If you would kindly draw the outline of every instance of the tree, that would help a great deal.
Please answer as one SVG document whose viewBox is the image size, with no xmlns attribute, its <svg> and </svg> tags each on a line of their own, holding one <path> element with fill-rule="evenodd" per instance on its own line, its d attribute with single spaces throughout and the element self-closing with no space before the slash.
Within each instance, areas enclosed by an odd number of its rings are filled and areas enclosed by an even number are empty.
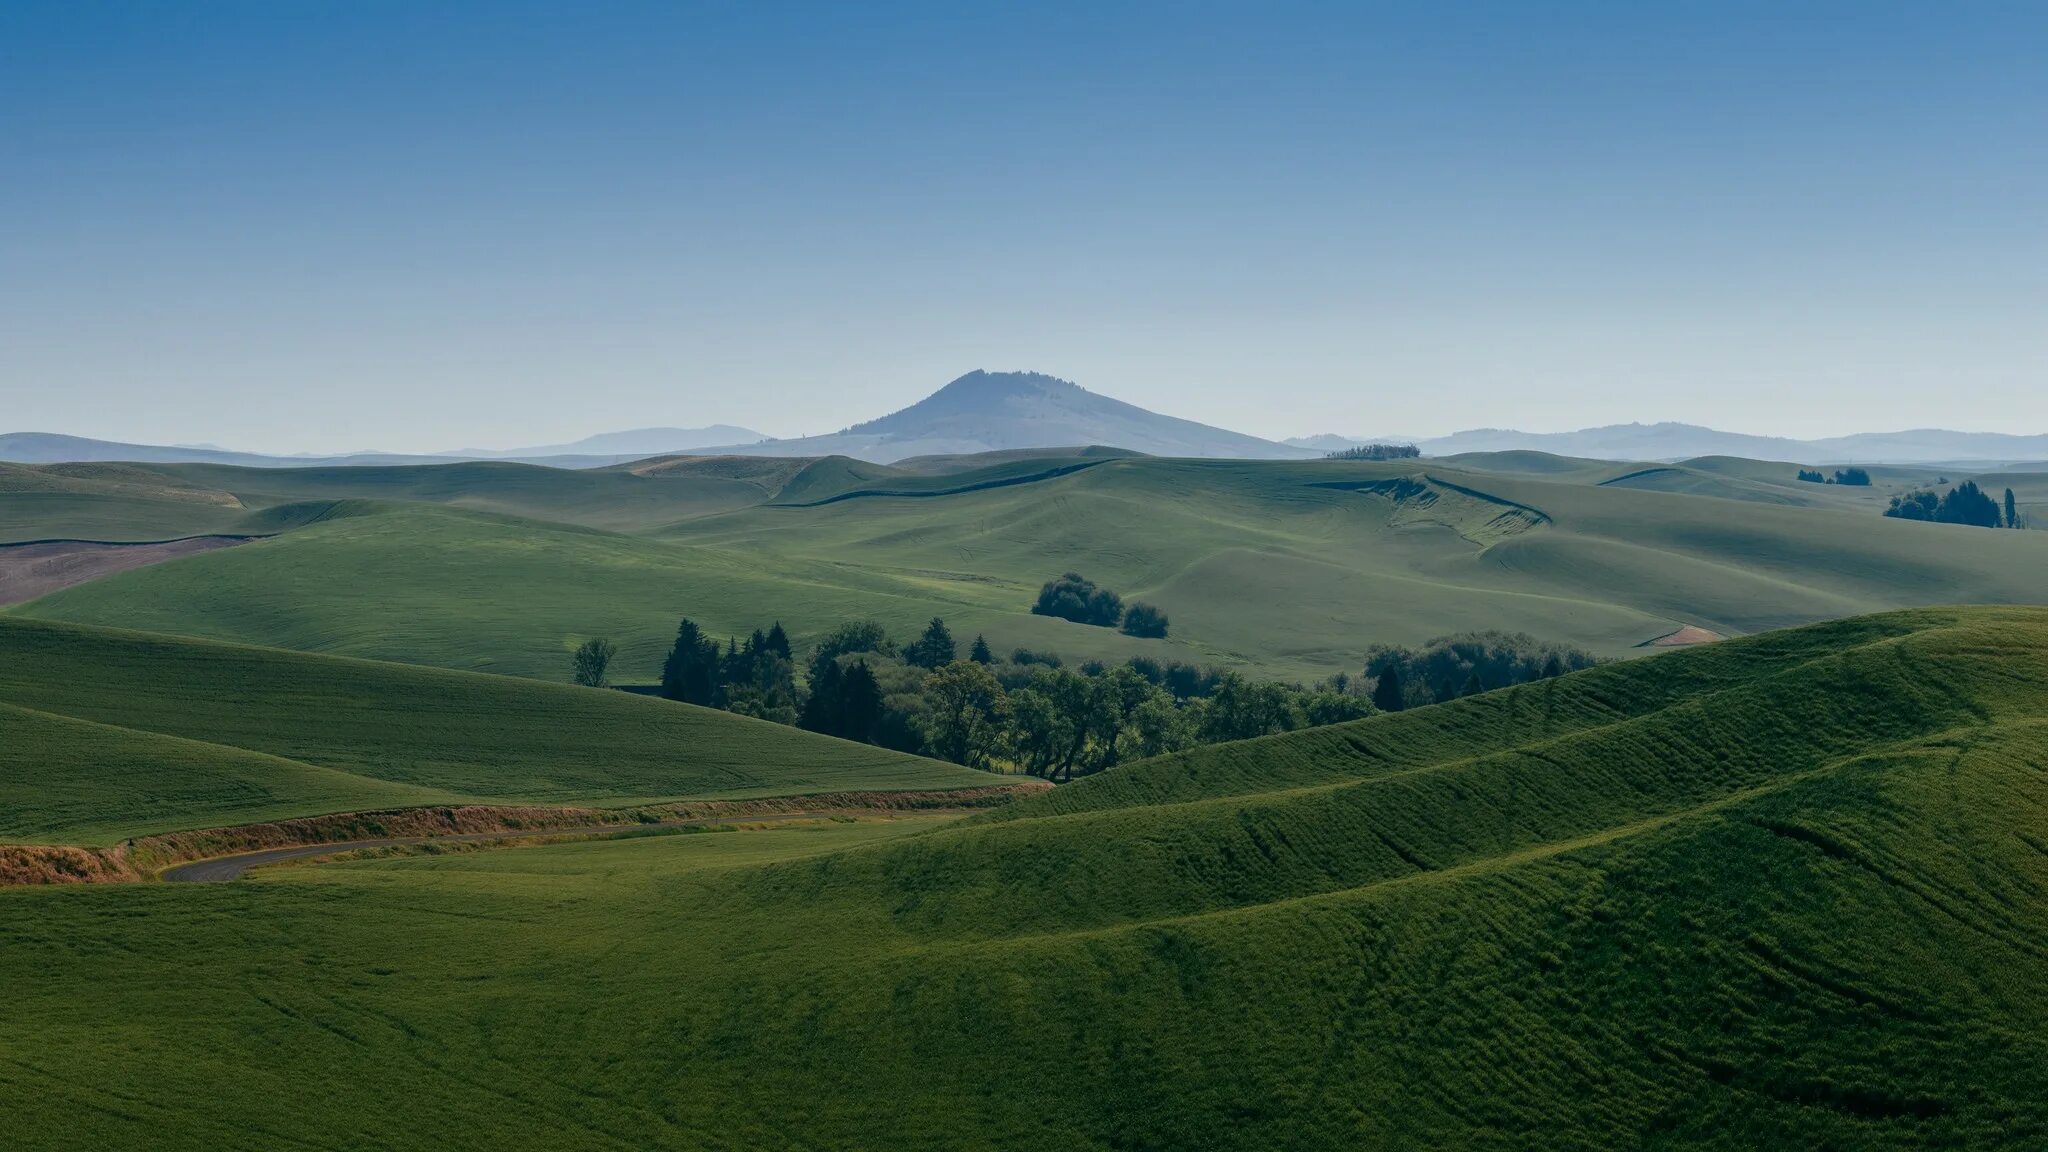
<svg viewBox="0 0 2048 1152">
<path fill-rule="evenodd" d="M 2009 487 L 2004 490 L 2003 500 L 2005 523 L 2006 528 L 2020 528 L 2014 491 Z"/>
<path fill-rule="evenodd" d="M 810 731 L 831 735 L 841 735 L 843 672 L 837 660 L 826 660 L 814 664 L 810 677 L 809 692 L 799 716 L 798 726 Z"/>
<path fill-rule="evenodd" d="M 718 691 L 720 654 L 717 645 L 705 635 L 694 621 L 686 618 L 680 623 L 676 640 L 664 662 L 660 693 L 668 699 L 708 706 L 712 705 Z"/>
<path fill-rule="evenodd" d="M 592 638 L 585 641 L 576 649 L 572 661 L 575 684 L 591 687 L 604 687 L 608 684 L 607 675 L 609 665 L 616 652 L 616 646 L 608 638 Z"/>
<path fill-rule="evenodd" d="M 983 636 L 977 633 L 970 650 L 970 658 L 974 663 L 986 666 L 993 664 L 994 660 L 992 653 Z"/>
<path fill-rule="evenodd" d="M 1565 669 L 1557 653 L 1552 653 L 1544 663 L 1539 678 L 1546 679 L 1556 678 L 1565 674 Z"/>
<path fill-rule="evenodd" d="M 1074 622 L 1105 627 L 1115 627 L 1123 616 L 1121 597 L 1070 571 L 1043 586 L 1031 610 L 1033 614 L 1056 617 Z"/>
<path fill-rule="evenodd" d="M 1420 456 L 1419 448 L 1414 445 L 1371 444 L 1355 446 L 1325 454 L 1325 459 L 1384 461 L 1416 458 Z"/>
<path fill-rule="evenodd" d="M 988 668 L 971 662 L 955 661 L 929 673 L 923 682 L 928 709 L 921 722 L 927 746 L 938 757 L 974 768 L 988 770 L 992 757 L 1001 747 L 1009 701 Z"/>
<path fill-rule="evenodd" d="M 885 700 L 878 682 L 865 659 L 854 662 L 846 668 L 840 685 L 839 728 L 835 734 L 845 739 L 873 744 L 885 711 Z"/>
<path fill-rule="evenodd" d="M 1121 630 L 1131 636 L 1145 638 L 1163 638 L 1167 636 L 1169 624 L 1167 614 L 1158 608 L 1133 601 L 1124 612 Z"/>
<path fill-rule="evenodd" d="M 1202 714 L 1201 733 L 1205 741 L 1224 741 L 1245 739 L 1287 731 L 1298 726 L 1285 690 L 1273 683 L 1249 681 L 1235 673 L 1224 673 Z"/>
<path fill-rule="evenodd" d="M 1072 723 L 1066 712 L 1045 692 L 1036 687 L 1018 689 L 1009 695 L 1010 713 L 1010 754 L 1017 765 L 1030 775 L 1051 779 L 1072 740 Z"/>
<path fill-rule="evenodd" d="M 1830 482 L 1843 486 L 1870 486 L 1871 480 L 1867 471 L 1861 468 L 1853 467 L 1837 470 Z"/>
<path fill-rule="evenodd" d="M 793 660 L 790 642 L 786 632 L 778 620 L 772 626 L 765 639 L 765 647 L 767 651 L 776 655 L 785 660 Z"/>
<path fill-rule="evenodd" d="M 937 669 L 953 662 L 956 654 L 956 644 L 942 618 L 933 617 L 919 640 L 904 650 L 904 661 L 914 666 L 929 669 Z"/>
<path fill-rule="evenodd" d="M 1797 478 L 1801 482 L 1822 483 L 1828 482 L 1828 478 L 1822 471 L 1802 469 L 1798 469 Z"/>
<path fill-rule="evenodd" d="M 1467 697 L 1480 694 L 1486 691 L 1476 666 L 1469 675 L 1461 691 L 1461 696 Z"/>
<path fill-rule="evenodd" d="M 820 640 L 813 654 L 813 659 L 829 659 L 851 653 L 871 653 L 887 656 L 896 655 L 896 646 L 888 637 L 882 625 L 873 621 L 862 620 L 843 623 Z"/>
<path fill-rule="evenodd" d="M 1398 712 L 1405 708 L 1405 698 L 1398 668 L 1389 665 L 1379 676 L 1372 697 L 1374 706 L 1382 712 Z"/>
</svg>

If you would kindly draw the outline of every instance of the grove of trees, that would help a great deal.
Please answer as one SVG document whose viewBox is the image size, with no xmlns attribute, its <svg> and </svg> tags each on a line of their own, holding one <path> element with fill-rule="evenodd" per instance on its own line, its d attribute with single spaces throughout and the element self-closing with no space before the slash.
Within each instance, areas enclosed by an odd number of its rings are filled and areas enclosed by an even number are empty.
<svg viewBox="0 0 2048 1152">
<path fill-rule="evenodd" d="M 1517 634 L 1483 633 L 1444 637 L 1420 648 L 1374 647 L 1367 652 L 1363 676 L 1341 672 L 1311 685 L 1257 680 L 1223 669 L 1139 656 L 1112 667 L 1093 660 L 1071 669 L 1055 655 L 1019 649 L 998 659 L 980 635 L 963 660 L 943 619 L 933 618 L 916 641 L 900 648 L 877 622 L 847 621 L 817 641 L 800 686 L 793 673 L 788 636 L 779 625 L 719 644 L 691 620 L 683 620 L 663 668 L 661 695 L 787 723 L 829 735 L 927 755 L 986 770 L 1023 772 L 1059 782 L 1102 771 L 1122 762 L 1215 742 L 1252 738 L 1424 705 L 1590 666 L 1591 655 Z"/>
<path fill-rule="evenodd" d="M 1861 468 L 1852 467 L 1838 470 L 1831 477 L 1818 470 L 1800 469 L 1797 474 L 1797 480 L 1814 483 L 1837 484 L 1847 486 L 1870 486 L 1871 480 L 1867 471 Z"/>
<path fill-rule="evenodd" d="M 1049 616 L 1084 624 L 1115 628 L 1123 616 L 1123 603 L 1118 595 L 1075 573 L 1069 572 L 1043 585 L 1031 612 L 1036 615 Z"/>
<path fill-rule="evenodd" d="M 1883 516 L 1901 519 L 1989 527 L 2018 527 L 2015 504 L 2008 489 L 2005 514 L 2001 514 L 2000 503 L 1979 488 L 1975 481 L 1966 481 L 1939 496 L 1932 490 L 1921 490 L 1893 496 Z"/>
</svg>

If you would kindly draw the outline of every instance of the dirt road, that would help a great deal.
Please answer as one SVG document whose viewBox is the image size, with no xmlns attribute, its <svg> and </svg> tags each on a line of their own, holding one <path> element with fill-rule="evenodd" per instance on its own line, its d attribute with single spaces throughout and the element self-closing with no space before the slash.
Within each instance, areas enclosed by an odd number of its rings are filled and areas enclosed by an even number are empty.
<svg viewBox="0 0 2048 1152">
<path fill-rule="evenodd" d="M 252 868 L 284 861 L 366 849 L 438 843 L 481 842 L 614 834 L 650 830 L 816 818 L 817 813 L 797 812 L 727 817 L 715 817 L 647 824 L 614 824 L 526 831 L 499 831 L 431 836 L 372 839 L 291 846 L 193 861 L 171 867 L 160 874 L 161 879 L 171 882 L 216 882 L 236 879 Z"/>
</svg>

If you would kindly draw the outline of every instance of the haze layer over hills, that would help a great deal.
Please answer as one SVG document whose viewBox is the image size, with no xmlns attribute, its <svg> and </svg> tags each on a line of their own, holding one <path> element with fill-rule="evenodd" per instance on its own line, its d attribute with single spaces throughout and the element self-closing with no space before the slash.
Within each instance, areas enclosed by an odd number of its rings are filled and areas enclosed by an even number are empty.
<svg viewBox="0 0 2048 1152">
<path fill-rule="evenodd" d="M 1703 456 L 1732 456 L 1817 463 L 1915 463 L 2036 461 L 2048 459 L 2048 435 L 2019 435 L 1923 429 L 1886 433 L 1864 433 L 1810 440 L 1727 432 L 1686 423 L 1622 424 L 1555 433 L 1533 433 L 1493 428 L 1473 429 L 1439 437 L 1388 437 L 1354 438 L 1327 434 L 1289 439 L 1286 443 L 1330 451 L 1377 442 L 1414 444 L 1427 456 L 1446 456 L 1472 452 L 1538 451 L 1559 455 L 1608 460 L 1673 461 Z"/>
<path fill-rule="evenodd" d="M 1307 459 L 1371 443 L 1414 444 L 1427 456 L 1530 450 L 1580 458 L 1667 462 L 1714 455 L 1820 463 L 2006 463 L 2048 460 L 2048 435 L 2017 435 L 1924 429 L 1807 440 L 1726 432 L 1684 423 L 1622 424 L 1551 434 L 1482 427 L 1439 437 L 1387 436 L 1357 438 L 1325 433 L 1278 442 L 1142 409 L 1043 373 L 973 371 L 908 407 L 828 435 L 775 439 L 742 427 L 721 424 L 695 428 L 653 427 L 598 434 L 570 442 L 504 449 L 461 449 L 429 455 L 371 452 L 334 455 L 269 455 L 203 446 L 142 445 L 36 432 L 0 433 L 0 462 L 35 463 L 120 461 L 214 463 L 260 467 L 413 464 L 492 458 L 578 468 L 609 466 L 655 456 L 681 454 L 792 457 L 844 456 L 873 463 L 892 463 L 911 458 L 1096 445 L 1158 456 L 1196 458 Z"/>
</svg>

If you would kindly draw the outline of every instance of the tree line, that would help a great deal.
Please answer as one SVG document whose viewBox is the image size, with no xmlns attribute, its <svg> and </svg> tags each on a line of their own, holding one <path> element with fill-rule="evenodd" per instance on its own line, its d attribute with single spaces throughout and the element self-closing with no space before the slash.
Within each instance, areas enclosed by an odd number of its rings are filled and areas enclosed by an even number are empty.
<svg viewBox="0 0 2048 1152">
<path fill-rule="evenodd" d="M 1421 454 L 1416 445 L 1370 444 L 1351 447 L 1325 454 L 1324 459 L 1378 461 L 1419 458 Z"/>
<path fill-rule="evenodd" d="M 1797 480 L 1805 482 L 1831 484 L 1847 486 L 1870 486 L 1872 480 L 1865 469 L 1852 467 L 1838 470 L 1831 476 L 1818 470 L 1800 469 L 1797 474 Z"/>
<path fill-rule="evenodd" d="M 1957 524 L 1994 528 L 2020 528 L 2024 526 L 2018 511 L 2014 491 L 2005 488 L 2002 504 L 1980 488 L 1975 481 L 1966 481 L 1942 494 L 1929 490 L 1920 490 L 1893 496 L 1883 516 L 1908 520 Z"/>
<path fill-rule="evenodd" d="M 991 771 L 1020 772 L 1059 782 L 1103 771 L 1120 763 L 1206 744 L 1280 733 L 1435 703 L 1583 668 L 1596 662 L 1590 654 L 1517 634 L 1475 633 L 1439 638 L 1419 648 L 1376 646 L 1368 650 L 1361 675 L 1342 672 L 1311 684 L 1254 679 L 1229 670 L 1139 656 L 1115 666 L 1092 660 L 1071 668 L 1058 655 L 1017 648 L 1002 658 L 977 634 L 964 656 L 944 619 L 934 617 L 914 641 L 900 645 L 875 621 L 844 622 L 820 639 L 810 653 L 800 682 L 788 634 L 779 623 L 718 643 L 695 620 L 683 619 L 661 669 L 659 695 Z M 587 641 L 573 657 L 577 683 L 603 686 L 613 649 L 608 639 Z"/>
</svg>

